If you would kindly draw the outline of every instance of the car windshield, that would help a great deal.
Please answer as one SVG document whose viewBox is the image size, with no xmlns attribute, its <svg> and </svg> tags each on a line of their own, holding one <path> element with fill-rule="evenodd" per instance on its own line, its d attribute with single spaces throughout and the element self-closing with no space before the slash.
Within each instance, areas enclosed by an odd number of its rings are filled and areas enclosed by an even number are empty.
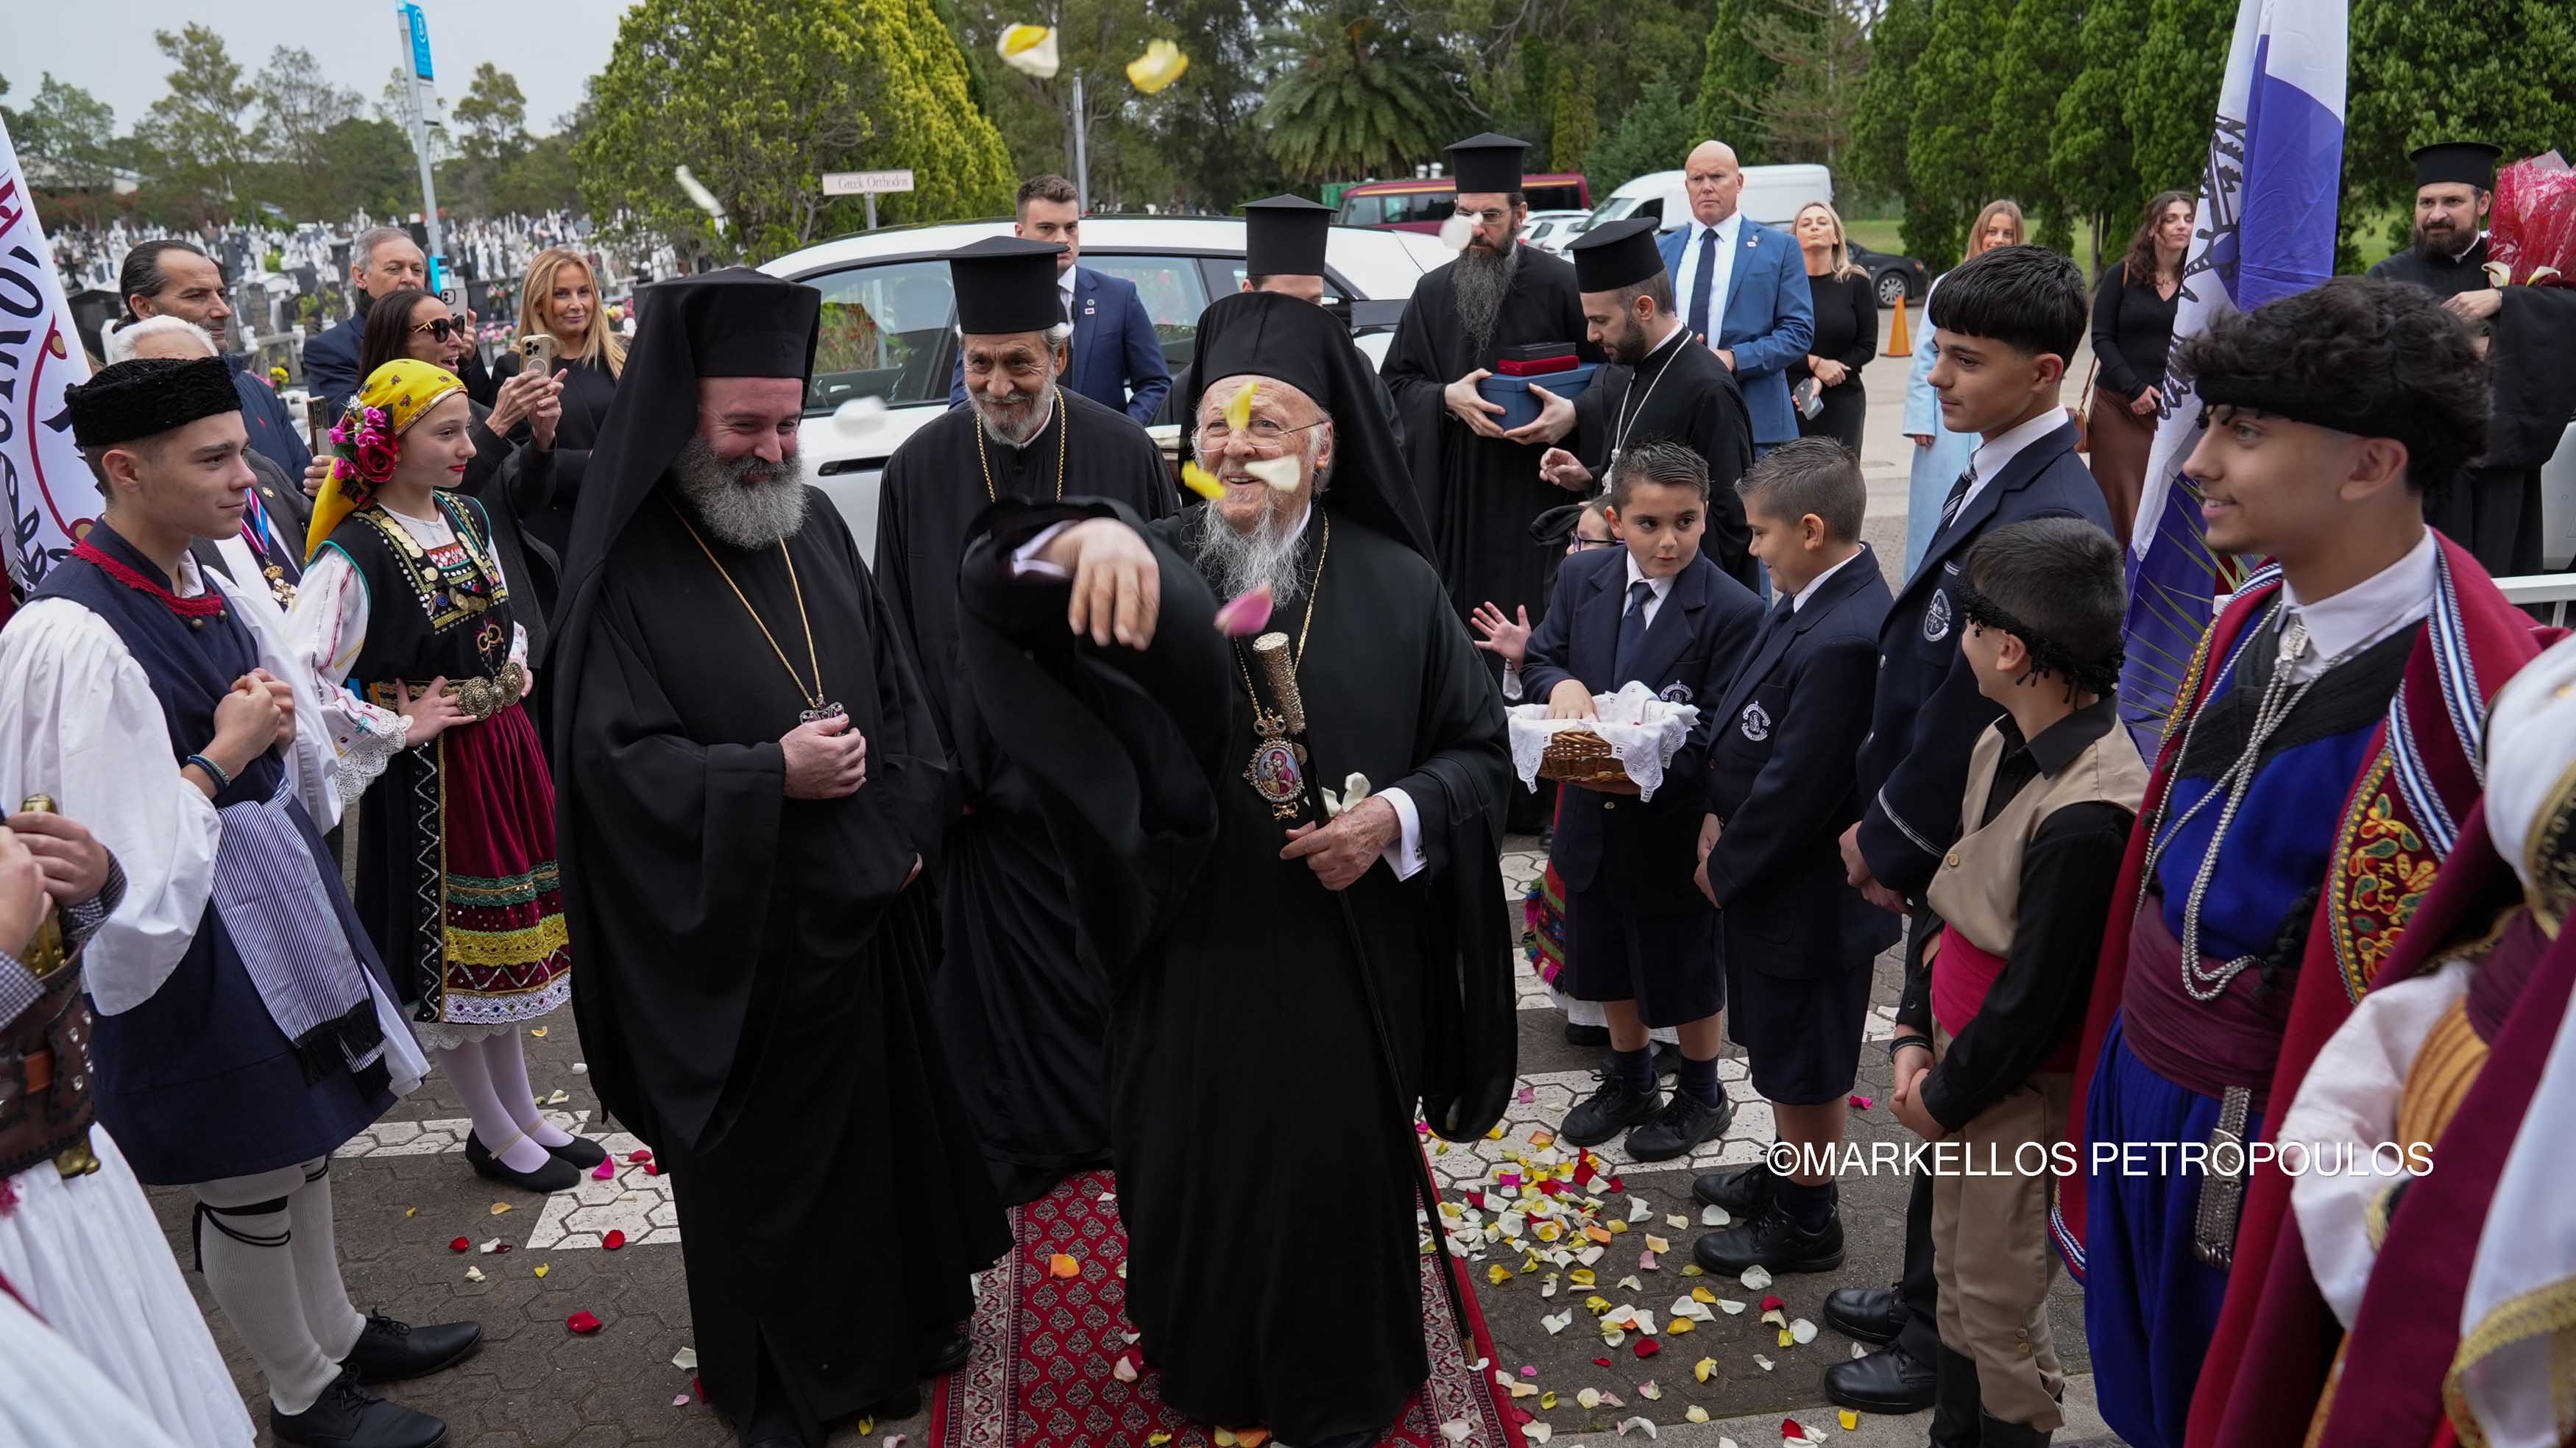
<svg viewBox="0 0 2576 1448">
<path fill-rule="evenodd" d="M 892 406 L 945 400 L 948 394 L 948 367 L 954 351 L 947 344 L 954 305 L 948 267 L 943 259 L 931 258 L 857 267 L 804 280 L 822 295 L 819 335 L 806 409 L 809 414 L 829 412 L 848 402 L 875 396 Z"/>
</svg>

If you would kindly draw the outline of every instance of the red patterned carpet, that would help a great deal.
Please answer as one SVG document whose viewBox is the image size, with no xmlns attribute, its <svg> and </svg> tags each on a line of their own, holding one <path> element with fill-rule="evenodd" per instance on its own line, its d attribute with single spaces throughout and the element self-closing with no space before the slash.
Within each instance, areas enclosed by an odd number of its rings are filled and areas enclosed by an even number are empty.
<svg viewBox="0 0 2576 1448">
<path fill-rule="evenodd" d="M 941 1384 L 932 1407 L 930 1448 L 1146 1448 L 1156 1433 L 1169 1434 L 1168 1448 L 1216 1448 L 1215 1427 L 1188 1420 L 1160 1403 L 1157 1373 L 1148 1364 L 1134 1383 L 1119 1382 L 1112 1371 L 1133 1329 L 1124 1312 L 1125 1283 L 1117 1274 L 1128 1248 L 1114 1200 L 1099 1200 L 1116 1185 L 1110 1172 L 1091 1172 L 1069 1179 L 1037 1202 L 1011 1210 L 1016 1251 L 981 1279 L 969 1362 Z M 1436 1258 L 1423 1258 L 1422 1289 L 1431 1374 L 1381 1448 L 1525 1448 L 1517 1424 L 1526 1416 L 1499 1398 L 1490 1378 L 1493 1347 L 1471 1287 L 1462 1280 L 1474 1342 L 1461 1344 L 1438 1282 Z M 1055 1278 L 1048 1264 L 1060 1252 L 1080 1263 L 1079 1276 Z M 1440 1425 L 1464 1420 L 1469 1432 L 1461 1441 L 1446 1437 Z"/>
</svg>

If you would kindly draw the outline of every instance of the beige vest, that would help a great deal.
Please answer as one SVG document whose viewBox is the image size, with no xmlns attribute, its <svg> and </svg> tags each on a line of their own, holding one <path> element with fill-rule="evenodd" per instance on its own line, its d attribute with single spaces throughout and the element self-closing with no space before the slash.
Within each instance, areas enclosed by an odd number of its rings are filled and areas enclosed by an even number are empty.
<svg viewBox="0 0 2576 1448">
<path fill-rule="evenodd" d="M 2017 917 L 2024 851 L 2039 825 L 2060 808 L 2083 802 L 2109 802 L 2136 812 L 2142 800 L 2149 774 L 2125 725 L 2116 724 L 2055 776 L 2043 774 L 2029 782 L 1990 823 L 1970 830 L 1949 849 L 1926 894 L 1931 910 L 1977 949 L 2001 958 L 2009 955 Z M 1962 824 L 1982 818 L 2006 746 L 2000 722 L 1984 731 L 1975 745 L 1963 798 Z"/>
</svg>

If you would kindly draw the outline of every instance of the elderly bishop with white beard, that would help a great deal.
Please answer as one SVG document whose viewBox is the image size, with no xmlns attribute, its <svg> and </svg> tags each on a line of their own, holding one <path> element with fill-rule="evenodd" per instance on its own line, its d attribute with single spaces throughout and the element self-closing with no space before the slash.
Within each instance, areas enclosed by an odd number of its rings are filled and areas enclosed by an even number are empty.
<svg viewBox="0 0 2576 1448">
<path fill-rule="evenodd" d="M 918 874 L 937 849 L 943 765 L 926 701 L 840 514 L 807 480 L 796 445 L 819 317 L 815 291 L 739 269 L 654 286 L 575 517 L 566 610 L 556 638 L 559 840 L 568 917 L 589 959 L 573 994 L 591 1079 L 612 1114 L 655 1148 L 673 1183 L 705 1395 L 752 1444 L 822 1444 L 827 1422 L 858 1412 L 900 1417 L 915 1410 L 918 1379 L 962 1362 L 970 1276 L 1008 1248 L 1008 1233 L 932 1022 L 926 986 L 933 924 Z"/>
<path fill-rule="evenodd" d="M 1217 500 L 1155 524 L 1099 500 L 996 506 L 960 573 L 966 681 L 999 747 L 1038 789 L 1109 988 L 1111 1136 L 1120 1212 L 1132 1242 L 1127 1305 L 1167 1404 L 1205 1422 L 1262 1425 L 1296 1448 L 1374 1444 L 1427 1375 L 1426 1331 L 1454 1332 L 1436 1277 L 1440 1261 L 1419 1251 L 1415 1211 L 1425 1178 L 1415 1112 L 1446 1137 L 1471 1140 L 1497 1120 L 1513 1084 L 1515 1022 L 1499 899 L 1498 846 L 1509 767 L 1502 707 L 1401 502 L 1404 469 L 1356 348 L 1330 313 L 1287 295 L 1245 294 L 1222 298 L 1200 318 L 1194 451 L 1222 484 Z M 1286 1162 L 1331 1162 L 1331 1251 L 1294 1250 L 1317 1233 L 1314 1204 L 1281 1184 Z M 1247 592 L 1274 605 L 1262 639 L 1220 633 L 1217 598 Z M 1239 606 L 1224 616 L 1237 634 L 1252 631 Z"/>
<path fill-rule="evenodd" d="M 880 492 L 875 560 L 890 621 L 927 685 L 929 710 L 951 768 L 944 847 L 936 865 L 943 959 L 934 983 L 934 1011 L 1005 1204 L 1035 1200 L 1066 1175 L 1105 1162 L 1108 1138 L 1104 1037 L 1106 1009 L 1058 856 L 1026 779 L 997 754 L 975 708 L 956 686 L 958 564 L 974 518 L 999 499 L 1058 501 L 1070 495 L 1114 500 L 1150 519 L 1171 513 L 1175 495 L 1160 450 L 1130 418 L 1060 385 L 1070 339 L 1058 288 L 1058 244 L 992 237 L 950 255 L 968 402 L 922 427 L 889 458 Z"/>
</svg>

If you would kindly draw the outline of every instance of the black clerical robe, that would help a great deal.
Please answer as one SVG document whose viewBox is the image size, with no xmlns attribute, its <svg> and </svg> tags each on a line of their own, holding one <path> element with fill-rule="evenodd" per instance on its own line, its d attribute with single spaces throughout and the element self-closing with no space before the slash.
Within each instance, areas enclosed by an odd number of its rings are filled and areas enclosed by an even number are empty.
<svg viewBox="0 0 2576 1448">
<path fill-rule="evenodd" d="M 721 572 L 683 525 L 668 485 L 646 500 L 609 552 L 572 693 L 562 850 L 568 915 L 589 961 L 573 991 L 592 1080 L 610 1111 L 660 1152 L 678 1204 L 701 1373 L 710 1400 L 743 1422 L 760 1410 L 762 1344 L 794 1417 L 812 1423 L 855 1411 L 907 1386 L 972 1306 L 966 1279 L 1008 1248 L 1007 1229 L 931 1016 L 928 974 L 932 926 L 923 890 L 904 886 L 917 858 L 936 852 L 942 767 L 927 705 L 843 520 L 819 491 L 787 549 L 740 550 L 707 536 Z M 869 741 L 866 784 L 837 801 L 786 799 L 781 744 L 810 702 L 726 581 L 727 574 L 808 683 L 812 679 L 797 593 L 820 660 L 821 691 Z"/>
<path fill-rule="evenodd" d="M 1027 782 L 997 756 L 972 702 L 957 685 L 957 568 L 971 522 L 994 497 L 1052 501 L 1070 494 L 1111 498 L 1150 518 L 1170 514 L 1175 501 L 1167 467 L 1152 439 L 1126 416 L 1072 392 L 1061 392 L 1063 410 L 1023 448 L 984 438 L 973 407 L 958 407 L 927 425 L 889 459 L 880 496 L 876 556 L 890 623 L 930 686 L 930 712 L 954 772 L 949 787 L 954 812 L 937 865 L 943 961 L 934 979 L 934 1007 L 998 1186 L 1007 1202 L 1035 1200 L 1065 1175 L 1106 1160 L 1108 1137 L 1104 1003 L 1065 884 L 1064 871 Z"/>
<path fill-rule="evenodd" d="M 2427 522 L 2469 549 L 2491 576 L 2534 574 L 2543 567 L 2543 516 L 2540 471 L 2558 448 L 2576 405 L 2576 311 L 2576 297 L 2556 288 L 2504 287 L 2500 312 L 2486 325 L 2493 387 L 2488 451 L 2427 512 Z M 2483 267 L 2489 255 L 2484 236 L 2457 259 L 2431 258 L 2411 246 L 2370 268 L 2371 277 L 2416 283 L 2444 298 L 2493 287 Z"/>
<path fill-rule="evenodd" d="M 1577 402 L 1578 431 L 1569 444 L 1594 475 L 1597 487 L 1606 487 L 1611 456 L 1654 440 L 1682 443 L 1705 460 L 1712 488 L 1702 547 L 1722 571 L 1759 593 L 1760 569 L 1749 553 L 1749 527 L 1735 485 L 1752 463 L 1753 447 L 1749 413 L 1734 374 L 1706 346 L 1694 346 L 1687 328 L 1676 326 L 1671 335 L 1636 366 L 1606 366 Z"/>
<path fill-rule="evenodd" d="M 1472 1136 L 1498 1116 L 1512 1079 L 1515 1025 L 1499 899 L 1499 832 L 1509 767 L 1502 708 L 1431 567 L 1410 549 L 1327 508 L 1311 515 L 1308 570 L 1323 560 L 1309 629 L 1306 590 L 1280 603 L 1273 625 L 1308 641 L 1299 672 L 1316 773 L 1337 788 L 1353 771 L 1414 801 L 1427 864 L 1407 880 L 1379 861 L 1336 900 L 1303 862 L 1280 860 L 1286 828 L 1244 776 L 1258 742 L 1239 650 L 1213 629 L 1214 596 L 1186 556 L 1188 530 L 1208 524 L 1204 507 L 1148 528 L 1162 565 L 1161 622 L 1150 650 L 1096 649 L 1066 631 L 1067 584 L 1013 577 L 1008 554 L 1040 525 L 1095 508 L 1006 510 L 965 564 L 966 662 L 975 693 L 1015 707 L 996 731 L 1044 787 L 1111 981 L 1113 1133 L 1121 1212 L 1132 1242 L 1127 1305 L 1169 1404 L 1206 1422 L 1265 1424 L 1290 1444 L 1385 1427 L 1426 1373 L 1416 1209 L 1415 1102 L 1444 1133 Z M 1327 1202 L 1299 1190 L 1290 1163 L 1324 1164 Z M 1398 1079 L 1390 1084 L 1364 980 L 1374 983 Z M 1343 901 L 1367 953 L 1357 959 Z"/>
<path fill-rule="evenodd" d="M 1492 370 L 1504 349 L 1533 343 L 1561 344 L 1587 361 L 1601 360 L 1588 341 L 1572 264 L 1534 247 L 1522 246 L 1490 341 L 1479 351 L 1461 317 L 1455 293 L 1455 263 L 1430 273 L 1415 287 L 1381 372 L 1396 398 L 1411 475 L 1432 530 L 1438 568 L 1456 612 L 1462 619 L 1485 601 L 1496 604 L 1506 617 L 1527 606 L 1534 621 L 1544 613 L 1550 559 L 1530 542 L 1529 525 L 1538 514 L 1567 500 L 1568 494 L 1541 479 L 1538 466 L 1546 447 L 1480 437 L 1446 410 L 1444 388 L 1478 369 Z M 1499 656 L 1488 656 L 1491 669 L 1499 676 Z"/>
</svg>

